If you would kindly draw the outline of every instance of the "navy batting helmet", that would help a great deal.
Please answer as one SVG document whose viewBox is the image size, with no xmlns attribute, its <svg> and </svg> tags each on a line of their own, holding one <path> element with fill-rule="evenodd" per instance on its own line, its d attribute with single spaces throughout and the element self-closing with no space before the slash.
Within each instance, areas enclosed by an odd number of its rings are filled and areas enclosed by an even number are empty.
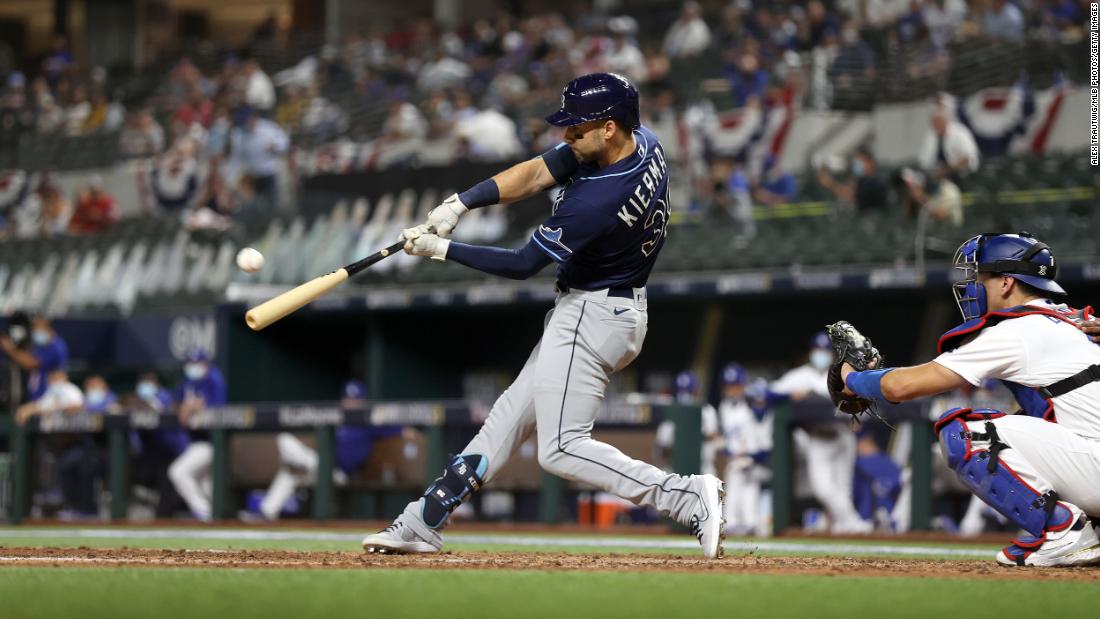
<svg viewBox="0 0 1100 619">
<path fill-rule="evenodd" d="M 639 95 L 635 86 L 623 76 L 611 73 L 594 73 L 581 76 L 568 83 L 562 91 L 562 105 L 560 110 L 546 117 L 547 123 L 564 128 L 595 120 L 612 119 L 620 122 L 629 129 L 635 129 L 640 126 Z"/>
<path fill-rule="evenodd" d="M 984 315 L 988 310 L 984 287 L 977 282 L 978 273 L 992 273 L 1008 275 L 1040 290 L 1057 295 L 1065 295 L 1065 291 L 1056 281 L 1058 269 L 1052 252 L 1047 245 L 1033 238 L 1026 231 L 1017 234 L 988 233 L 975 236 L 963 243 L 957 251 L 954 260 L 955 268 L 963 270 L 963 278 L 952 286 L 956 299 L 965 321 Z"/>
</svg>

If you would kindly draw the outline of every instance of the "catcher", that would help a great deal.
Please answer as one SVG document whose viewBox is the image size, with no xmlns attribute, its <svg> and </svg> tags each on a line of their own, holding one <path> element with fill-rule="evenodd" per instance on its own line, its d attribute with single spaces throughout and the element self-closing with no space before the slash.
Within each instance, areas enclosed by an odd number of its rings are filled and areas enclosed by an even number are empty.
<svg viewBox="0 0 1100 619">
<path fill-rule="evenodd" d="M 944 412 L 934 426 L 948 464 L 974 493 L 1024 532 L 996 555 L 997 562 L 1011 566 L 1080 566 L 1100 563 L 1100 540 L 1089 516 L 1100 517 L 1100 349 L 1089 336 L 1098 333 L 1090 308 L 1075 310 L 1051 298 L 1066 295 L 1057 281 L 1057 264 L 1049 247 L 1024 233 L 1016 234 L 982 234 L 969 239 L 956 252 L 954 264 L 964 275 L 954 286 L 954 295 L 965 322 L 941 336 L 935 360 L 914 367 L 883 368 L 882 358 L 867 339 L 847 323 L 837 323 L 827 329 L 838 356 L 829 376 L 830 393 L 840 409 L 855 415 L 873 408 L 875 402 L 899 402 L 949 391 L 969 383 L 976 386 L 986 377 L 1000 379 L 1012 392 L 1021 408 L 1015 415 L 992 409 L 955 408 Z"/>
</svg>

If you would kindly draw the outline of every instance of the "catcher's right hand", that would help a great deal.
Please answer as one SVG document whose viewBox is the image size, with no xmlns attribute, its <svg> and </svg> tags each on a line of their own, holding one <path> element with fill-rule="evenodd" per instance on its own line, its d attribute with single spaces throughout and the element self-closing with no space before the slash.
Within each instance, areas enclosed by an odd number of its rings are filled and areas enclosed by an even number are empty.
<svg viewBox="0 0 1100 619">
<path fill-rule="evenodd" d="M 853 415 L 858 415 L 870 409 L 873 402 L 854 394 L 846 390 L 842 372 L 845 362 L 857 371 L 880 368 L 883 362 L 882 356 L 872 343 L 849 323 L 845 321 L 840 321 L 826 327 L 826 331 L 834 350 L 834 361 L 828 372 L 828 387 L 832 401 L 840 411 Z"/>
</svg>

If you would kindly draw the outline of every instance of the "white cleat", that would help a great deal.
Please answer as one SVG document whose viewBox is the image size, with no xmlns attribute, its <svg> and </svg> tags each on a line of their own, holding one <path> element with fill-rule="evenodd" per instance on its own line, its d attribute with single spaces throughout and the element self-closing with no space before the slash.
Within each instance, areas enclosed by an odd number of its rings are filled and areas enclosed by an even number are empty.
<svg viewBox="0 0 1100 619">
<path fill-rule="evenodd" d="M 1100 538 L 1089 519 L 1082 516 L 1071 530 L 1056 539 L 1046 541 L 1036 550 L 1028 554 L 1023 554 L 1021 558 L 1008 554 L 1005 548 L 998 552 L 996 559 L 999 564 L 1009 566 L 1052 567 L 1067 567 L 1096 565 L 1100 564 Z"/>
<path fill-rule="evenodd" d="M 703 548 L 705 559 L 717 559 L 722 558 L 724 551 L 723 545 L 725 537 L 725 496 L 724 483 L 718 478 L 712 475 L 693 476 L 700 484 L 701 505 L 698 513 L 692 515 L 689 523 L 691 531 L 699 540 Z"/>
<path fill-rule="evenodd" d="M 423 554 L 439 552 L 442 548 L 442 537 L 435 533 L 432 539 L 425 539 L 406 524 L 400 515 L 390 526 L 377 533 L 365 537 L 362 542 L 362 546 L 366 552 L 381 554 Z"/>
</svg>

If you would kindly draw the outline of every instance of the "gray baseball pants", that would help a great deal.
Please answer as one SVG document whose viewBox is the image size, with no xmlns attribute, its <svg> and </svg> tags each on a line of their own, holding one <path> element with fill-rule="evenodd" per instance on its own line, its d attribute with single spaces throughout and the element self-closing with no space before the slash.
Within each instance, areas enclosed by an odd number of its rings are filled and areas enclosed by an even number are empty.
<svg viewBox="0 0 1100 619">
<path fill-rule="evenodd" d="M 537 431 L 538 459 L 543 469 L 559 477 L 587 484 L 640 505 L 652 506 L 685 525 L 700 504 L 697 483 L 689 477 L 667 473 L 650 464 L 630 458 L 611 445 L 592 440 L 591 432 L 611 374 L 627 366 L 639 354 L 647 331 L 648 316 L 644 289 L 636 289 L 633 299 L 607 296 L 607 291 L 575 291 L 559 294 L 545 321 L 543 335 L 517 378 L 495 402 L 481 429 L 463 451 L 461 455 L 481 455 L 489 460 L 483 481 L 489 482 L 533 432 Z M 426 526 L 421 515 L 423 498 L 409 504 L 403 515 L 414 530 Z"/>
</svg>

